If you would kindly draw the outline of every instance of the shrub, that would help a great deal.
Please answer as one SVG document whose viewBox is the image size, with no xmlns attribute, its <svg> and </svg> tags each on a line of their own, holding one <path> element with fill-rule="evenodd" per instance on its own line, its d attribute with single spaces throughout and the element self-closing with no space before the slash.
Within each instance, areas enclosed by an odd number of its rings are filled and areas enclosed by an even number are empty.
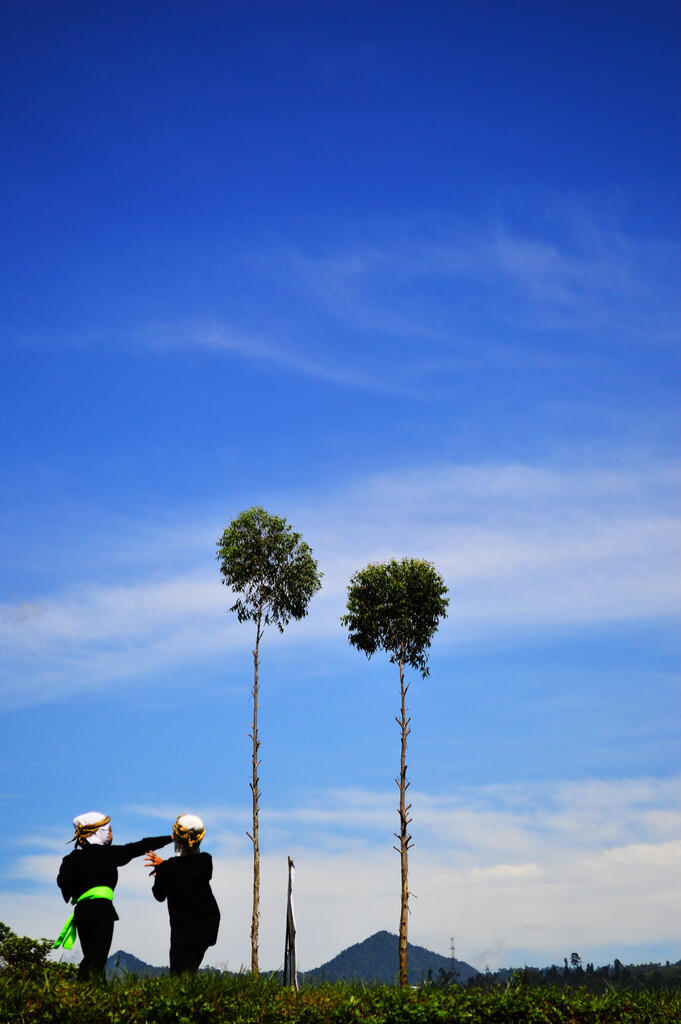
<svg viewBox="0 0 681 1024">
<path fill-rule="evenodd" d="M 4 923 L 0 922 L 0 970 L 24 976 L 39 974 L 45 970 L 52 945 L 51 941 L 47 939 L 36 940 L 28 937 L 21 937 L 17 935 Z"/>
</svg>

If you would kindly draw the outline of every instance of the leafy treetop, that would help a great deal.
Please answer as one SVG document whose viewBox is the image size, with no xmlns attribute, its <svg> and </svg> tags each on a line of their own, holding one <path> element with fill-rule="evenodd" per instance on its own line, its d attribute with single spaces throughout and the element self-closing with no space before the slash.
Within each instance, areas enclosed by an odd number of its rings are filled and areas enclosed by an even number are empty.
<svg viewBox="0 0 681 1024">
<path fill-rule="evenodd" d="M 281 632 L 291 619 L 302 619 L 307 613 L 307 606 L 311 598 L 321 587 L 321 575 L 310 548 L 283 518 L 269 513 L 261 507 L 254 506 L 233 519 L 217 543 L 217 556 L 223 583 L 240 596 L 229 610 L 237 613 L 239 622 L 262 619 L 266 625 L 275 624 Z"/>
<path fill-rule="evenodd" d="M 349 629 L 349 643 L 371 657 L 378 649 L 389 653 L 391 662 L 401 661 L 419 671 L 424 678 L 429 672 L 427 665 L 428 649 L 441 617 L 445 617 L 448 604 L 447 588 L 442 578 L 429 561 L 412 558 L 405 558 L 400 561 L 393 559 L 385 563 L 372 563 L 352 576 L 348 589 L 347 613 L 341 617 L 341 623 Z"/>
</svg>

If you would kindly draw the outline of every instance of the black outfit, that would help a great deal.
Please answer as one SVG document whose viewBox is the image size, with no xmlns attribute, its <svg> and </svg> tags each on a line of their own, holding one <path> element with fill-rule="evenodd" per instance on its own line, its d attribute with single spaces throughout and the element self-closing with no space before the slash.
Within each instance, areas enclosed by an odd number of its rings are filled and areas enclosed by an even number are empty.
<svg viewBox="0 0 681 1024">
<path fill-rule="evenodd" d="M 167 845 L 173 837 L 169 835 L 145 838 L 129 844 L 103 846 L 86 844 L 75 849 L 62 860 L 57 881 L 66 902 L 78 897 L 95 886 L 107 886 L 114 890 L 118 880 L 118 868 L 149 851 Z M 79 977 L 84 978 L 103 974 L 113 935 L 114 922 L 119 919 L 112 901 L 105 898 L 86 899 L 74 907 L 74 921 L 83 953 L 83 959 L 79 967 Z"/>
<path fill-rule="evenodd" d="M 171 932 L 170 955 L 170 972 L 197 971 L 208 947 L 216 944 L 220 918 L 220 913 L 210 886 L 212 874 L 212 859 L 209 853 L 198 852 L 169 858 L 157 866 L 152 891 L 159 903 L 167 899 Z"/>
</svg>

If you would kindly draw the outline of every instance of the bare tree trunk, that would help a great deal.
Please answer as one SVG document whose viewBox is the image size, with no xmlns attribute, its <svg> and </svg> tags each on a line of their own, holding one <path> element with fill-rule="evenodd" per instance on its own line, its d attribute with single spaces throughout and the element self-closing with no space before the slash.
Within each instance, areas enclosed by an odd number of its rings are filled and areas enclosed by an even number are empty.
<svg viewBox="0 0 681 1024">
<path fill-rule="evenodd" d="M 400 842 L 400 846 L 394 848 L 400 853 L 401 867 L 401 901 L 398 945 L 400 986 L 407 987 L 407 942 L 408 920 L 408 851 L 412 844 L 408 828 L 412 820 L 409 816 L 411 804 L 406 804 L 406 792 L 410 785 L 406 777 L 407 768 L 406 760 L 407 737 L 410 732 L 409 724 L 411 720 L 407 715 L 406 696 L 409 686 L 405 685 L 402 656 L 399 660 L 401 703 L 401 715 L 396 719 L 401 731 L 401 767 L 399 779 L 395 780 L 400 792 L 399 814 L 400 820 L 400 831 L 394 835 Z"/>
<path fill-rule="evenodd" d="M 253 713 L 252 730 L 250 736 L 252 740 L 252 780 L 250 784 L 252 795 L 252 833 L 246 833 L 253 843 L 253 901 L 251 931 L 251 969 L 253 974 L 258 974 L 259 914 L 260 874 L 259 825 L 259 781 L 258 770 L 260 763 L 258 756 L 260 744 L 258 736 L 258 687 L 259 645 L 262 635 L 261 625 L 262 611 L 258 612 L 255 647 L 253 651 L 254 673 L 254 680 L 252 692 L 253 702 Z"/>
</svg>

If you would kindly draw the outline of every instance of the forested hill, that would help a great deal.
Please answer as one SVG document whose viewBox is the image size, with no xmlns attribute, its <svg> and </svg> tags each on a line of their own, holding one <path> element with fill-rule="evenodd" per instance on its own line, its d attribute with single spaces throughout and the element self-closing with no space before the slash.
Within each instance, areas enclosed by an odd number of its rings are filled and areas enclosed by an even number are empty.
<svg viewBox="0 0 681 1024">
<path fill-rule="evenodd" d="M 122 950 L 119 950 L 108 957 L 106 964 L 105 971 L 107 978 L 124 976 L 126 974 L 133 974 L 139 977 L 154 977 L 168 972 L 168 967 L 154 967 L 142 961 L 133 955 Z"/>
<path fill-rule="evenodd" d="M 332 981 L 356 979 L 369 983 L 373 982 L 394 983 L 398 974 L 398 936 L 383 930 L 348 948 L 326 963 L 317 968 L 303 973 L 302 978 L 306 981 L 321 980 Z M 408 980 L 410 984 L 419 984 L 427 977 L 430 969 L 434 981 L 438 979 L 440 967 L 447 973 L 452 969 L 451 959 L 422 947 L 408 944 Z M 459 981 L 464 982 L 470 977 L 478 973 L 473 967 L 462 961 L 456 960 L 456 969 Z"/>
<path fill-rule="evenodd" d="M 311 982 L 324 980 L 330 981 L 357 979 L 368 983 L 375 982 L 394 983 L 398 974 L 398 936 L 385 931 L 380 931 L 367 939 L 348 948 L 320 967 L 300 974 L 301 980 Z M 408 944 L 408 979 L 410 984 L 421 984 L 431 970 L 433 980 L 438 980 L 440 968 L 451 973 L 451 959 L 419 946 Z M 127 952 L 120 950 L 109 957 L 106 967 L 107 977 L 120 976 L 129 973 L 142 977 L 167 973 L 167 967 L 152 967 Z M 479 973 L 466 962 L 456 960 L 457 981 L 464 982 Z"/>
</svg>

